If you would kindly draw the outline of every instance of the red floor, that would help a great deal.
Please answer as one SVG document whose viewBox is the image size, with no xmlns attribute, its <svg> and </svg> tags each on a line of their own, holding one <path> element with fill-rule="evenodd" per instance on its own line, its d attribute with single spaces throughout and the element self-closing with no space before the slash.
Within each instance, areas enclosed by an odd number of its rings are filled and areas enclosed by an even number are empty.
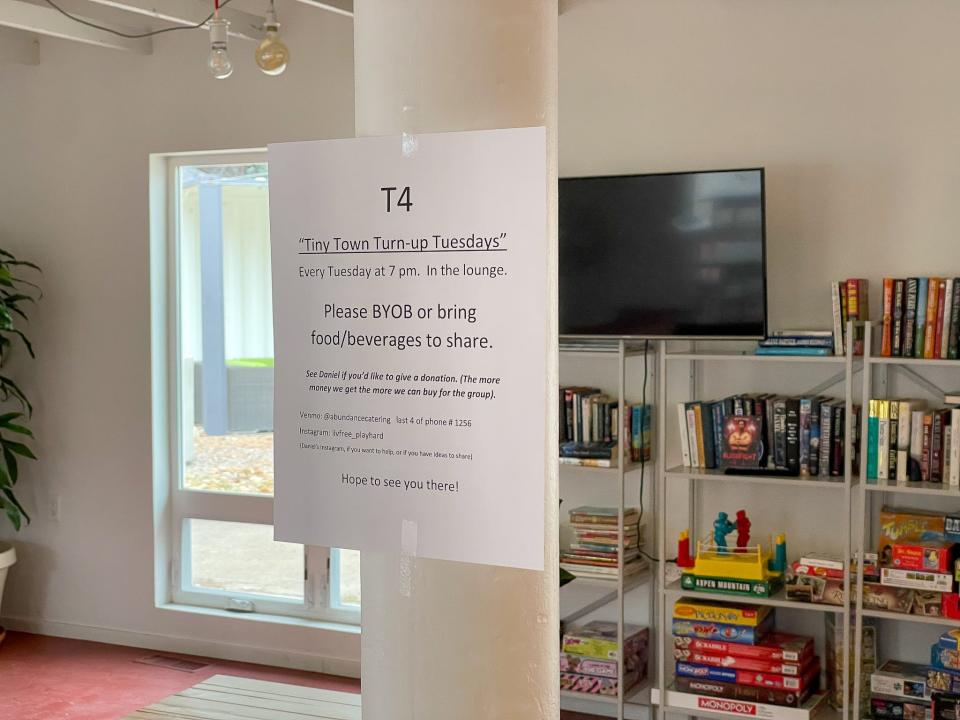
<svg viewBox="0 0 960 720">
<path fill-rule="evenodd" d="M 225 674 L 349 692 L 360 692 L 359 680 L 217 660 L 202 660 L 210 665 L 191 673 L 137 663 L 133 661 L 155 653 L 147 650 L 10 632 L 0 648 L 0 720 L 115 720 L 216 674 Z"/>
</svg>

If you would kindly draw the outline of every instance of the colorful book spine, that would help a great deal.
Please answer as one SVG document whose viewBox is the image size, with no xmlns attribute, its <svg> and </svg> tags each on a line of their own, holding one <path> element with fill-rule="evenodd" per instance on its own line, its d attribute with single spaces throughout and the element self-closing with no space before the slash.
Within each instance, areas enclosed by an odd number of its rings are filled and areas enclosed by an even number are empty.
<svg viewBox="0 0 960 720">
<path fill-rule="evenodd" d="M 902 279 L 895 279 L 893 285 L 892 335 L 892 341 L 891 354 L 897 357 L 901 356 L 903 352 L 904 326 L 906 284 L 906 280 Z"/>
<path fill-rule="evenodd" d="M 918 278 L 908 278 L 905 283 L 904 298 L 904 318 L 902 348 L 902 357 L 913 357 L 917 308 L 918 290 Z"/>
<path fill-rule="evenodd" d="M 877 472 L 877 479 L 883 481 L 889 479 L 889 410 L 890 404 L 888 400 L 878 400 L 877 411 L 878 409 L 878 427 L 876 452 Z"/>
<path fill-rule="evenodd" d="M 948 358 L 949 354 L 949 340 L 952 310 L 953 290 L 954 281 L 953 278 L 948 278 L 943 281 L 941 287 L 942 295 L 939 304 L 943 308 L 942 313 L 938 307 L 938 314 L 939 328 L 938 326 L 939 348 L 938 357 L 944 359 Z"/>
<path fill-rule="evenodd" d="M 924 358 L 924 344 L 927 310 L 928 287 L 929 283 L 928 278 L 922 277 L 918 278 L 917 293 L 917 304 L 915 318 L 915 325 L 913 355 L 914 358 Z"/>
<path fill-rule="evenodd" d="M 867 480 L 875 482 L 878 478 L 878 470 L 877 461 L 878 457 L 879 419 L 879 401 L 875 399 L 870 399 L 868 405 L 867 438 Z"/>
<path fill-rule="evenodd" d="M 888 357 L 893 356 L 893 314 L 894 292 L 894 278 L 883 278 L 882 315 L 881 356 Z"/>
<path fill-rule="evenodd" d="M 845 355 L 844 340 L 844 331 L 842 305 L 842 300 L 839 281 L 835 281 L 831 283 L 833 326 L 834 353 L 837 355 Z"/>
<path fill-rule="evenodd" d="M 686 467 L 692 467 L 692 459 L 689 450 L 688 426 L 686 414 L 686 408 L 684 403 L 680 402 L 677 406 L 680 433 L 679 438 L 683 465 Z"/>
<path fill-rule="evenodd" d="M 899 437 L 900 407 L 899 401 L 891 400 L 888 404 L 889 427 L 887 435 L 888 439 L 888 451 L 886 461 L 888 470 L 887 477 L 890 480 L 895 480 L 897 476 L 898 462 L 898 443 Z"/>
<path fill-rule="evenodd" d="M 922 435 L 920 464 L 922 481 L 930 481 L 931 477 L 930 472 L 930 460 L 931 456 L 933 415 L 932 413 L 924 413 L 923 418 L 923 430 Z"/>
<path fill-rule="evenodd" d="M 960 278 L 953 278 L 953 290 L 951 306 L 949 340 L 948 350 L 947 359 L 958 359 L 960 356 Z"/>
<path fill-rule="evenodd" d="M 936 325 L 938 308 L 939 282 L 939 278 L 929 278 L 926 305 L 926 316 L 924 336 L 924 342 L 923 359 L 933 359 L 935 355 Z"/>
<path fill-rule="evenodd" d="M 922 481 L 923 447 L 924 419 L 925 413 L 921 410 L 914 410 L 911 414 L 911 427 L 910 456 L 908 466 L 907 479 L 910 481 Z"/>
</svg>

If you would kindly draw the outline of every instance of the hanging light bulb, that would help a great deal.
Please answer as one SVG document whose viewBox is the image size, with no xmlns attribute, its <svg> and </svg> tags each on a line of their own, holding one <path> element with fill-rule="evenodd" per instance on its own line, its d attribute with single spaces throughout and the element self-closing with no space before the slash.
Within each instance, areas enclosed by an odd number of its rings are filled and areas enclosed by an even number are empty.
<svg viewBox="0 0 960 720">
<path fill-rule="evenodd" d="M 218 79 L 224 79 L 230 76 L 234 69 L 227 48 L 227 32 L 229 21 L 220 19 L 216 14 L 213 19 L 209 22 L 211 49 L 208 59 L 207 66 L 213 76 Z"/>
<path fill-rule="evenodd" d="M 266 14 L 264 26 L 267 35 L 258 45 L 255 52 L 255 59 L 257 64 L 264 73 L 271 76 L 275 76 L 284 72 L 289 60 L 289 50 L 279 37 L 279 26 L 273 0 L 271 0 L 270 7 Z"/>
</svg>

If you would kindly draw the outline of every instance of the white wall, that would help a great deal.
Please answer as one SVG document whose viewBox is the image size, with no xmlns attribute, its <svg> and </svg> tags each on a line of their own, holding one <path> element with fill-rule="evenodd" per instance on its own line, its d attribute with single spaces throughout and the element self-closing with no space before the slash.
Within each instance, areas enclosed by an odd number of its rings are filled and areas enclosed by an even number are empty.
<svg viewBox="0 0 960 720">
<path fill-rule="evenodd" d="M 204 32 L 185 31 L 156 38 L 154 55 L 142 57 L 44 38 L 40 66 L 0 65 L 0 245 L 42 265 L 45 297 L 36 309 L 31 331 L 40 358 L 21 376 L 37 407 L 34 423 L 41 460 L 23 473 L 22 491 L 36 518 L 16 539 L 21 560 L 11 573 L 3 609 L 7 625 L 177 649 L 249 657 L 243 646 L 259 648 L 253 658 L 358 673 L 359 636 L 187 614 L 154 609 L 150 415 L 150 317 L 148 275 L 148 154 L 157 152 L 259 147 L 271 141 L 348 136 L 353 132 L 352 21 L 287 0 L 278 4 L 293 59 L 285 75 L 272 79 L 261 74 L 253 62 L 253 43 L 232 42 L 236 73 L 226 81 L 215 81 L 204 69 L 209 40 Z M 60 495 L 61 520 L 49 518 L 49 498 Z M 319 664 L 314 655 L 350 660 L 348 664 Z M 249 2 L 245 7 L 262 11 L 263 3 Z M 96 627 L 119 631 L 101 635 Z"/>
<path fill-rule="evenodd" d="M 215 83 L 204 75 L 205 40 L 200 33 L 160 38 L 155 56 L 143 58 L 45 40 L 39 67 L 0 66 L 0 243 L 44 264 L 46 294 L 34 331 L 41 356 L 28 387 L 37 398 L 41 461 L 23 482 L 39 518 L 19 539 L 24 559 L 12 575 L 4 614 L 210 640 L 251 644 L 307 652 L 318 646 L 320 635 L 172 615 L 152 609 L 147 258 L 147 154 L 159 151 L 258 146 L 271 140 L 350 135 L 353 131 L 350 21 L 312 12 L 289 0 L 280 6 L 288 22 L 293 64 L 279 79 L 261 77 L 244 57 L 229 82 Z M 872 279 L 874 309 L 881 275 L 959 272 L 960 96 L 958 89 L 960 5 L 949 0 L 571 0 L 560 20 L 560 158 L 562 175 L 632 172 L 765 165 L 767 174 L 771 327 L 829 324 L 829 279 L 857 275 Z M 770 507 L 770 518 L 755 517 L 764 532 L 790 520 L 788 503 L 757 499 Z M 709 392 L 727 392 L 775 382 L 750 377 L 720 377 Z M 45 502 L 52 490 L 62 495 L 62 521 L 45 519 Z M 351 655 L 357 644 L 332 645 L 329 654 Z"/>
</svg>

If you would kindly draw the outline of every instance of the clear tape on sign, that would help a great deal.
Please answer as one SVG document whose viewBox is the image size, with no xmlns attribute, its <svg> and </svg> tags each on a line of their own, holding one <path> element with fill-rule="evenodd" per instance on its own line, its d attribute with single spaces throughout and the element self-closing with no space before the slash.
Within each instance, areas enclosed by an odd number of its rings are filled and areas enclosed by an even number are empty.
<svg viewBox="0 0 960 720">
<path fill-rule="evenodd" d="M 418 524 L 414 521 L 403 519 L 401 526 L 400 559 L 400 594 L 405 597 L 410 597 L 413 591 L 415 562 L 417 557 L 418 543 Z"/>
<path fill-rule="evenodd" d="M 419 144 L 417 135 L 412 132 L 407 132 L 407 128 L 413 128 L 416 115 L 416 106 L 412 104 L 403 104 L 401 112 L 401 126 L 403 129 L 401 133 L 401 150 L 404 158 L 412 157 L 416 152 Z"/>
</svg>

